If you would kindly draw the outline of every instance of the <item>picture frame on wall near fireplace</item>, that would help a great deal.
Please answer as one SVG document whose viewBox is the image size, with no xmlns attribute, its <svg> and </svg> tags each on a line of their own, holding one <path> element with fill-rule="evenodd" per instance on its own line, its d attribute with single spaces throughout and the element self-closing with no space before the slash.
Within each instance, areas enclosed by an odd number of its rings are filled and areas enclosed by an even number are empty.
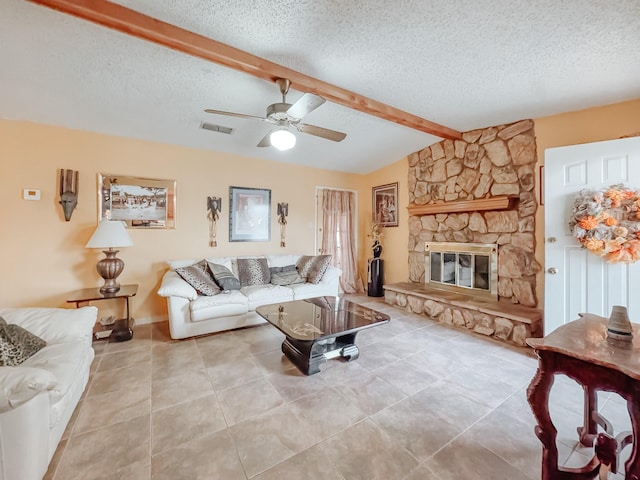
<svg viewBox="0 0 640 480">
<path fill-rule="evenodd" d="M 398 182 L 393 183 L 377 186 L 372 188 L 372 204 L 373 222 L 382 227 L 398 227 Z"/>
</svg>

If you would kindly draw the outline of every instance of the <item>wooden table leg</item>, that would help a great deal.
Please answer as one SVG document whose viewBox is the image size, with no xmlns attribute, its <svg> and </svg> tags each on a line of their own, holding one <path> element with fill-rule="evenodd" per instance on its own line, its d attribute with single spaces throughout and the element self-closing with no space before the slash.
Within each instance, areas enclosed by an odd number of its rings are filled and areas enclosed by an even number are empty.
<svg viewBox="0 0 640 480">
<path fill-rule="evenodd" d="M 587 447 L 592 447 L 597 436 L 598 432 L 596 419 L 598 412 L 597 391 L 589 386 L 583 386 L 584 394 L 583 422 L 583 426 L 577 428 L 579 439 L 581 444 Z"/>
<path fill-rule="evenodd" d="M 555 480 L 555 474 L 557 473 L 558 459 L 558 455 L 556 441 L 557 431 L 551 420 L 548 405 L 550 390 L 554 382 L 553 356 L 545 353 L 547 352 L 538 352 L 539 358 L 539 365 L 536 373 L 527 390 L 527 399 L 538 425 L 534 429 L 535 434 L 543 444 L 542 461 L 542 475 L 541 480 Z"/>
<path fill-rule="evenodd" d="M 632 448 L 630 456 L 625 465 L 625 480 L 640 480 L 640 461 L 638 436 L 640 433 L 640 388 L 634 385 L 633 391 L 627 400 L 627 407 L 630 417 L 632 428 Z"/>
</svg>

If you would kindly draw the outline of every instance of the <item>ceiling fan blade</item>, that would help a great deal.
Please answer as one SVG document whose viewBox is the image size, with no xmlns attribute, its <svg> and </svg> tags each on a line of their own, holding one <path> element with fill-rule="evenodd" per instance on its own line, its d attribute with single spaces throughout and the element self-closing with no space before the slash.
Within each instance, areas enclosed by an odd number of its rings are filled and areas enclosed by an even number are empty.
<svg viewBox="0 0 640 480">
<path fill-rule="evenodd" d="M 268 120 L 265 118 L 251 115 L 224 111 L 209 109 L 208 109 L 203 110 L 207 113 L 222 115 L 230 116 L 249 119 L 255 119 L 264 121 Z"/>
<path fill-rule="evenodd" d="M 341 141 L 348 136 L 344 133 L 312 125 L 306 124 L 297 124 L 296 127 L 298 131 L 309 134 L 314 135 L 319 137 L 337 142 Z"/>
<path fill-rule="evenodd" d="M 292 106 L 288 108 L 287 113 L 290 116 L 297 119 L 301 119 L 302 118 L 320 106 L 326 101 L 323 97 L 310 93 L 305 93 L 302 97 L 295 102 Z"/>
<path fill-rule="evenodd" d="M 271 146 L 270 135 L 272 133 L 271 131 L 267 133 L 257 145 L 257 147 L 269 147 Z"/>
</svg>

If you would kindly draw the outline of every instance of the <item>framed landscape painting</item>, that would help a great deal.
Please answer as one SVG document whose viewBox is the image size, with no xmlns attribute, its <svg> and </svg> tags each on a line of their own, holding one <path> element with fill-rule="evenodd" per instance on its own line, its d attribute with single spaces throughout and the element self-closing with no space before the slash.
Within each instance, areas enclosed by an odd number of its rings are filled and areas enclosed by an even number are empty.
<svg viewBox="0 0 640 480">
<path fill-rule="evenodd" d="M 397 210 L 398 198 L 398 182 L 394 183 L 373 187 L 372 192 L 372 202 L 373 222 L 382 227 L 393 227 L 398 226 L 398 214 Z"/>
<path fill-rule="evenodd" d="M 176 196 L 176 182 L 172 180 L 165 180 L 144 178 L 122 175 L 111 175 L 98 173 L 98 222 L 106 218 L 112 220 L 122 220 L 128 227 L 137 228 L 175 228 Z"/>
<path fill-rule="evenodd" d="M 267 189 L 249 188 L 231 186 L 230 191 L 229 242 L 252 241 L 270 241 L 270 213 L 271 190 Z"/>
</svg>

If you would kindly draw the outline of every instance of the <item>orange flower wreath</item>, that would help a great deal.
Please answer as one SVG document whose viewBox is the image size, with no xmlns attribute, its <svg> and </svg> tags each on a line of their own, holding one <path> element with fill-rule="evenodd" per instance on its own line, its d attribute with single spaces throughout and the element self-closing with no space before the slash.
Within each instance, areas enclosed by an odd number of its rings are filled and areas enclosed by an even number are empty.
<svg viewBox="0 0 640 480">
<path fill-rule="evenodd" d="M 628 188 L 621 184 L 617 184 L 603 190 L 595 191 L 586 189 L 579 192 L 574 204 L 573 213 L 569 226 L 573 234 L 584 248 L 597 255 L 603 257 L 610 263 L 622 263 L 629 264 L 640 260 L 640 190 Z"/>
</svg>

